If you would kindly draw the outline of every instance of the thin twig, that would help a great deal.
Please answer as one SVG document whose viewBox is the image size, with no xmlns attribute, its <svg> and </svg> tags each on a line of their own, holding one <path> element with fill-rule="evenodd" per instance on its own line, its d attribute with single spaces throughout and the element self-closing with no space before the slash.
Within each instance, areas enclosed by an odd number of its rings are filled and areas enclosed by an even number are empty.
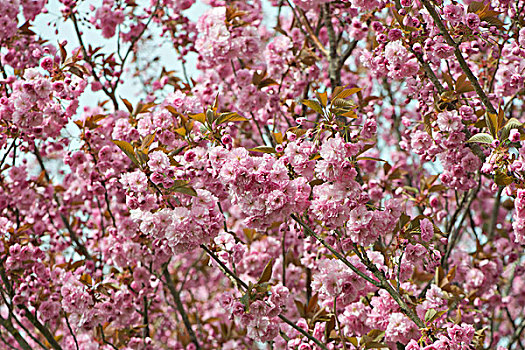
<svg viewBox="0 0 525 350">
<path fill-rule="evenodd" d="M 346 341 L 345 337 L 343 335 L 340 322 L 338 318 L 337 311 L 337 296 L 335 296 L 333 302 L 333 307 L 334 317 L 337 325 L 339 336 L 343 345 L 343 349 L 346 350 L 347 350 Z"/>
<path fill-rule="evenodd" d="M 33 315 L 25 305 L 18 305 L 24 312 L 24 316 L 35 326 L 46 339 L 53 349 L 58 350 L 62 350 L 62 347 L 59 345 L 54 336 L 47 327 L 42 324 L 35 315 Z"/>
<path fill-rule="evenodd" d="M 170 274 L 168 270 L 167 264 L 163 270 L 163 274 L 166 281 L 166 285 L 172 296 L 175 302 L 176 307 L 182 319 L 186 329 L 192 341 L 197 349 L 201 349 L 200 345 L 197 340 L 197 338 L 193 330 L 187 314 L 184 308 L 184 306 L 180 298 L 180 294 L 175 287 L 172 279 Z"/>
<path fill-rule="evenodd" d="M 108 345 L 112 347 L 115 350 L 119 350 L 115 345 L 110 342 L 106 340 L 103 327 L 101 326 L 103 325 L 99 325 L 99 331 L 100 331 L 103 343 Z"/>
<path fill-rule="evenodd" d="M 499 186 L 494 203 L 493 209 L 491 214 L 491 218 L 489 224 L 487 235 L 490 241 L 491 240 L 492 240 L 496 226 L 500 207 L 501 201 L 501 197 L 504 186 Z"/>
<path fill-rule="evenodd" d="M 69 322 L 67 314 L 64 314 L 64 319 L 65 317 L 66 324 L 70 333 L 73 338 L 76 348 L 76 350 L 79 350 L 79 347 L 78 342 L 76 336 L 73 331 L 71 326 Z"/>
<path fill-rule="evenodd" d="M 396 291 L 390 283 L 382 270 L 379 270 L 375 264 L 371 262 L 365 251 L 363 254 L 359 254 L 359 250 L 357 246 L 355 246 L 355 249 L 358 254 L 357 254 L 361 260 L 370 271 L 380 280 L 380 287 L 386 290 L 397 303 L 400 307 L 404 314 L 409 318 L 420 328 L 425 328 L 424 322 L 420 319 L 416 313 L 404 300 L 401 294 Z"/>
<path fill-rule="evenodd" d="M 4 318 L 0 316 L 0 325 L 4 327 L 13 337 L 17 342 L 23 350 L 32 350 L 32 348 L 27 342 L 21 335 L 19 332 L 12 324 L 8 319 L 4 319 Z"/>
<path fill-rule="evenodd" d="M 0 334 L 0 339 L 7 347 L 8 345 L 9 350 L 10 349 L 18 350 L 15 347 L 8 343 L 4 337 L 3 337 L 1 333 Z"/>
<path fill-rule="evenodd" d="M 377 287 L 380 287 L 380 283 L 366 275 L 351 263 L 343 256 L 332 247 L 328 244 L 320 237 L 307 225 L 300 219 L 296 215 L 292 214 L 291 216 L 293 220 L 303 227 L 307 234 L 313 237 L 317 240 L 331 252 L 335 256 L 347 266 L 355 273 L 370 283 Z"/>
<path fill-rule="evenodd" d="M 291 9 L 294 16 L 299 24 L 299 27 L 303 32 L 306 36 L 323 55 L 327 57 L 329 56 L 329 53 L 324 47 L 315 34 L 303 11 L 298 8 L 296 9 L 289 0 L 286 0 L 288 4 Z M 303 26 L 306 28 L 306 33 Z M 305 23 L 303 24 L 301 18 Z M 298 12 L 301 16 L 297 15 Z"/>
<path fill-rule="evenodd" d="M 482 103 L 485 105 L 489 113 L 494 114 L 498 114 L 496 110 L 493 106 L 488 97 L 479 83 L 478 80 L 469 67 L 462 54 L 458 44 L 453 39 L 449 33 L 445 25 L 442 21 L 439 15 L 432 4 L 427 0 L 420 0 L 425 7 L 428 11 L 430 15 L 433 19 L 435 24 L 440 30 L 445 40 L 448 44 L 454 48 L 454 53 L 462 70 L 465 74 L 473 86 Z"/>
<path fill-rule="evenodd" d="M 152 12 L 141 31 L 137 36 L 133 38 L 127 51 L 124 57 L 121 62 L 120 68 L 121 72 L 123 72 L 127 60 L 134 47 L 137 42 L 142 36 L 148 27 L 154 17 L 156 13 L 159 8 L 160 2 L 160 0 L 157 0 L 154 8 Z M 112 92 L 114 96 L 116 94 L 115 93 L 120 81 L 121 81 L 119 76 L 112 88 Z"/>
<path fill-rule="evenodd" d="M 341 84 L 341 72 L 339 68 L 338 56 L 337 49 L 338 44 L 336 38 L 335 31 L 332 24 L 332 18 L 328 15 L 331 13 L 330 9 L 330 5 L 328 2 L 325 6 L 325 11 L 327 15 L 325 16 L 324 23 L 327 30 L 328 37 L 329 41 L 329 76 L 332 90 L 333 89 Z"/>
<path fill-rule="evenodd" d="M 71 239 L 75 244 L 81 253 L 89 260 L 93 260 L 92 256 L 88 251 L 86 247 L 81 243 L 78 237 L 72 228 L 69 222 L 68 218 L 65 217 L 64 214 L 60 213 L 60 217 L 66 229 L 69 233 Z M 36 145 L 35 143 L 34 153 L 48 183 L 51 183 L 49 175 L 45 167 L 45 165 Z M 61 207 L 61 203 L 58 197 L 54 191 L 53 197 L 59 208 Z"/>
<path fill-rule="evenodd" d="M 201 248 L 206 251 L 207 254 L 216 262 L 220 265 L 222 269 L 224 274 L 225 274 L 230 278 L 236 281 L 239 286 L 246 290 L 250 287 L 243 281 L 224 264 L 207 246 L 201 244 Z M 329 350 L 324 344 L 304 330 L 298 326 L 293 322 L 284 316 L 280 314 L 278 317 L 284 322 L 291 326 L 295 330 L 297 331 L 312 341 L 322 349 L 325 350 Z"/>
<path fill-rule="evenodd" d="M 148 301 L 145 295 L 143 298 L 144 309 L 143 307 L 143 326 L 144 324 L 143 333 L 143 337 L 145 340 L 145 338 L 150 336 L 149 327 L 148 308 Z"/>
<path fill-rule="evenodd" d="M 9 154 L 11 151 L 15 146 L 16 140 L 17 140 L 17 136 L 15 137 L 14 137 L 12 142 L 10 146 L 7 150 L 2 159 L 0 162 L 0 168 L 2 167 Z"/>
<path fill-rule="evenodd" d="M 100 83 L 103 91 L 110 99 L 112 102 L 116 112 L 119 108 L 118 100 L 116 99 L 114 91 L 110 91 L 102 82 L 95 70 L 96 64 L 91 60 L 91 56 L 88 53 L 83 41 L 82 35 L 80 30 L 78 24 L 76 17 L 73 12 L 70 16 L 71 20 L 72 19 L 76 35 L 80 45 L 83 55 L 84 60 L 90 65 L 91 69 L 91 73 L 95 80 Z"/>
</svg>

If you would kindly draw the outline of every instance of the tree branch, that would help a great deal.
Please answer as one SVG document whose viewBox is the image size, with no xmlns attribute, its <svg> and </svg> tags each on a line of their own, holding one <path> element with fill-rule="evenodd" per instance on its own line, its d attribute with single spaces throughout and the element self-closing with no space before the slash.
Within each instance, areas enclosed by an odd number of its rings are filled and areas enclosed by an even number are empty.
<svg viewBox="0 0 525 350">
<path fill-rule="evenodd" d="M 26 340 L 22 337 L 18 331 L 12 324 L 9 319 L 5 319 L 0 316 L 0 325 L 4 327 L 14 338 L 23 350 L 32 350 L 31 346 L 28 344 Z"/>
<path fill-rule="evenodd" d="M 69 222 L 69 219 L 65 217 L 61 212 L 60 217 L 63 223 L 69 234 L 71 239 L 75 244 L 81 253 L 89 260 L 93 260 L 92 256 L 88 251 L 86 247 L 81 243 L 78 237 L 72 228 Z M 42 158 L 35 143 L 34 153 L 41 169 L 44 173 L 46 179 L 49 185 L 51 183 L 49 175 L 46 169 Z M 59 199 L 55 192 L 53 192 L 53 197 L 58 206 L 58 207 L 62 207 Z"/>
<path fill-rule="evenodd" d="M 368 276 L 358 269 L 343 256 L 332 247 L 328 244 L 320 237 L 307 225 L 299 218 L 293 214 L 291 216 L 293 220 L 297 222 L 307 233 L 309 235 L 313 237 L 317 240 L 324 246 L 341 261 L 347 266 L 355 273 L 370 283 L 379 288 L 381 285 L 378 281 L 374 280 Z"/>
<path fill-rule="evenodd" d="M 243 281 L 225 265 L 207 246 L 201 244 L 201 248 L 206 251 L 207 254 L 216 262 L 220 265 L 222 270 L 224 274 L 236 281 L 238 285 L 242 286 L 242 288 L 246 290 L 250 287 Z M 316 338 L 311 335 L 307 332 L 298 326 L 293 322 L 281 314 L 277 316 L 284 322 L 300 333 L 307 338 L 312 341 L 322 349 L 324 350 L 328 350 L 328 348 Z"/>
<path fill-rule="evenodd" d="M 175 302 L 178 311 L 182 319 L 186 329 L 192 341 L 196 347 L 196 349 L 201 349 L 196 336 L 192 328 L 192 326 L 187 315 L 186 311 L 184 310 L 184 306 L 180 298 L 180 294 L 175 287 L 172 279 L 170 274 L 168 270 L 168 266 L 166 265 L 163 270 L 163 274 L 166 280 L 166 284 Z"/>
<path fill-rule="evenodd" d="M 432 4 L 427 0 L 420 0 L 425 7 L 428 11 L 434 22 L 440 30 L 445 40 L 450 46 L 454 47 L 454 53 L 462 70 L 465 74 L 473 86 L 477 94 L 483 103 L 486 107 L 489 113 L 494 114 L 498 114 L 496 110 L 491 103 L 488 97 L 485 93 L 483 89 L 480 85 L 477 79 L 469 67 L 462 54 L 457 43 L 453 39 L 450 35 L 445 25 L 441 20 L 439 15 Z"/>
<path fill-rule="evenodd" d="M 95 80 L 100 83 L 103 91 L 110 99 L 112 101 L 115 111 L 119 110 L 119 105 L 114 92 L 106 88 L 100 79 L 98 75 L 95 70 L 96 65 L 91 59 L 91 57 L 89 56 L 83 41 L 81 32 L 80 31 L 76 17 L 73 12 L 70 16 L 71 20 L 72 19 L 76 35 L 80 45 L 83 55 L 84 60 L 88 63 L 91 68 L 91 72 Z"/>
</svg>

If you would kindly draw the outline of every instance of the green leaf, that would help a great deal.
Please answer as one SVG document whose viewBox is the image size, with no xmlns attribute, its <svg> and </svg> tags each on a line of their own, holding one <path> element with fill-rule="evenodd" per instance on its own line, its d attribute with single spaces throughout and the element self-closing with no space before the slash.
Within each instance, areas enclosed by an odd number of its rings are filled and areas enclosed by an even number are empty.
<svg viewBox="0 0 525 350">
<path fill-rule="evenodd" d="M 496 27 L 500 29 L 504 26 L 504 22 L 502 21 L 498 18 L 494 16 L 488 16 L 481 18 L 484 22 L 485 21 L 491 25 Z"/>
<path fill-rule="evenodd" d="M 471 83 L 467 79 L 466 75 L 462 73 L 458 78 L 455 85 L 455 91 L 457 94 L 461 94 L 470 92 L 474 91 L 474 88 Z"/>
<path fill-rule="evenodd" d="M 334 98 L 341 92 L 345 89 L 345 87 L 339 86 L 338 86 L 334 88 L 332 94 L 332 98 Z"/>
<path fill-rule="evenodd" d="M 359 344 L 357 338 L 355 337 L 349 337 L 351 338 L 347 338 L 349 342 L 353 345 L 354 345 L 354 347 L 358 348 Z"/>
<path fill-rule="evenodd" d="M 388 161 L 379 158 L 373 157 L 360 157 L 356 158 L 357 161 L 364 160 L 377 161 L 382 162 L 386 162 Z"/>
<path fill-rule="evenodd" d="M 279 85 L 279 83 L 273 79 L 271 78 L 267 78 L 263 80 L 258 84 L 258 88 L 261 89 L 265 87 L 275 85 Z"/>
<path fill-rule="evenodd" d="M 147 154 L 141 150 L 140 149 L 136 149 L 135 152 L 136 155 L 138 160 L 139 160 L 140 164 L 143 165 L 149 161 L 149 158 Z"/>
<path fill-rule="evenodd" d="M 187 132 L 186 128 L 182 126 L 183 127 L 181 127 L 174 129 L 175 132 L 181 136 L 186 136 Z"/>
<path fill-rule="evenodd" d="M 468 13 L 475 13 L 482 10 L 484 6 L 484 2 L 482 1 L 474 1 L 470 3 L 468 7 Z"/>
<path fill-rule="evenodd" d="M 278 144 L 282 144 L 284 139 L 283 140 L 283 136 L 281 132 L 277 132 L 279 133 L 272 133 L 273 136 L 276 143 Z"/>
<path fill-rule="evenodd" d="M 189 115 L 189 119 L 190 118 L 199 122 L 203 124 L 205 124 L 206 120 L 206 117 L 204 113 L 199 113 L 197 114 L 193 114 Z"/>
<path fill-rule="evenodd" d="M 189 187 L 176 187 L 174 190 L 174 192 L 176 192 L 192 196 L 197 197 L 198 195 L 194 188 L 187 186 Z"/>
<path fill-rule="evenodd" d="M 407 191 L 414 193 L 418 193 L 419 191 L 416 187 L 408 186 L 403 186 L 403 190 L 404 189 Z"/>
<path fill-rule="evenodd" d="M 304 304 L 299 301 L 294 299 L 294 302 L 298 311 L 301 316 L 301 317 L 305 317 L 305 308 Z"/>
<path fill-rule="evenodd" d="M 487 127 L 489 130 L 491 135 L 495 138 L 498 130 L 499 130 L 498 123 L 498 115 L 496 114 L 488 113 L 485 115 L 485 119 Z"/>
<path fill-rule="evenodd" d="M 430 116 L 431 118 L 432 113 L 431 113 L 424 115 L 423 120 L 424 124 L 424 128 L 427 133 L 432 137 L 432 130 L 431 121 Z"/>
<path fill-rule="evenodd" d="M 258 284 L 264 283 L 268 282 L 271 278 L 273 267 L 274 259 L 272 258 L 267 264 L 264 269 L 262 274 L 258 281 Z"/>
<path fill-rule="evenodd" d="M 438 311 L 434 309 L 428 309 L 425 315 L 425 322 L 428 324 L 432 323 L 434 321 L 440 317 L 448 311 Z"/>
<path fill-rule="evenodd" d="M 169 112 L 175 116 L 181 116 L 181 114 L 172 106 L 168 105 L 167 107 L 166 105 L 166 108 Z"/>
<path fill-rule="evenodd" d="M 426 311 L 424 320 L 428 323 L 432 321 L 430 321 L 437 313 L 437 311 L 433 308 Z"/>
<path fill-rule="evenodd" d="M 372 329 L 366 336 L 371 340 L 378 342 L 384 337 L 385 331 L 384 331 L 377 329 Z"/>
<path fill-rule="evenodd" d="M 508 139 L 511 130 L 520 128 L 523 124 L 518 121 L 518 120 L 514 118 L 510 118 L 505 125 L 501 130 L 501 134 L 500 141 L 504 142 Z"/>
<path fill-rule="evenodd" d="M 155 138 L 156 132 L 156 130 L 154 133 L 149 135 L 145 136 L 140 147 L 142 151 L 143 151 L 147 154 L 150 146 L 153 142 Z"/>
<path fill-rule="evenodd" d="M 388 347 L 386 344 L 377 342 L 368 342 L 366 343 L 365 344 L 365 349 L 388 349 Z"/>
<path fill-rule="evenodd" d="M 217 126 L 227 122 L 245 121 L 249 120 L 246 118 L 241 116 L 235 112 L 227 112 L 229 113 L 224 113 L 220 114 L 216 122 Z"/>
<path fill-rule="evenodd" d="M 496 184 L 500 186 L 505 186 L 510 185 L 513 181 L 513 177 L 510 176 L 506 174 L 506 173 L 499 169 L 497 169 L 495 174 L 495 178 L 494 179 Z"/>
<path fill-rule="evenodd" d="M 319 101 L 324 108 L 325 106 L 326 108 L 328 99 L 327 97 L 327 93 L 326 91 L 322 93 L 316 92 L 316 95 Z"/>
<path fill-rule="evenodd" d="M 128 110 L 130 114 L 133 114 L 133 107 L 132 105 L 127 99 L 121 98 L 123 102 Z"/>
<path fill-rule="evenodd" d="M 206 115 L 206 120 L 210 125 L 214 122 L 215 118 L 215 115 L 213 110 L 209 109 L 206 112 L 205 117 Z"/>
<path fill-rule="evenodd" d="M 335 317 L 333 314 L 327 322 L 326 321 L 325 330 L 325 334 L 326 338 L 329 338 L 329 336 L 332 330 L 334 330 L 336 325 Z"/>
<path fill-rule="evenodd" d="M 250 151 L 264 153 L 276 153 L 276 152 L 275 148 L 267 146 L 259 146 L 248 150 Z"/>
<path fill-rule="evenodd" d="M 400 26 L 400 27 L 404 29 L 405 27 L 404 23 L 403 22 L 404 17 L 400 15 L 398 11 L 395 9 L 391 10 L 393 11 L 394 17 Z"/>
<path fill-rule="evenodd" d="M 156 104 L 152 102 L 144 104 L 140 103 L 139 103 L 136 110 L 136 114 L 146 113 L 150 112 L 150 108 L 151 108 L 157 105 Z"/>
<path fill-rule="evenodd" d="M 323 110 L 321 106 L 317 101 L 311 100 L 303 100 L 300 102 L 313 110 L 319 114 L 323 115 L 324 114 Z"/>
<path fill-rule="evenodd" d="M 250 290 L 248 290 L 239 300 L 241 304 L 242 304 L 245 306 L 245 310 L 249 305 L 250 299 Z"/>
<path fill-rule="evenodd" d="M 436 184 L 438 185 L 433 185 L 429 188 L 428 192 L 431 193 L 436 192 L 443 191 L 447 190 L 447 187 L 445 185 L 441 184 Z"/>
<path fill-rule="evenodd" d="M 331 106 L 334 106 L 340 108 L 357 108 L 357 107 L 352 101 L 343 99 L 344 98 L 337 98 L 332 100 Z"/>
<path fill-rule="evenodd" d="M 524 125 L 518 120 L 515 118 L 510 118 L 505 125 L 505 127 L 507 127 L 511 129 L 518 128 Z"/>
<path fill-rule="evenodd" d="M 346 112 L 342 114 L 341 115 L 341 116 L 355 119 L 357 118 L 357 114 L 352 110 Z"/>
<path fill-rule="evenodd" d="M 470 138 L 467 142 L 474 142 L 487 144 L 491 144 L 494 140 L 494 139 L 490 134 L 484 133 L 478 133 Z"/>
<path fill-rule="evenodd" d="M 344 99 L 348 97 L 361 91 L 363 89 L 361 88 L 350 88 L 352 89 L 347 89 L 340 92 L 335 96 L 331 98 L 333 99 L 331 100 L 339 99 L 337 98 Z"/>
<path fill-rule="evenodd" d="M 120 148 L 138 167 L 139 163 L 135 155 L 135 152 L 133 147 L 129 142 L 125 141 L 116 140 L 112 140 L 112 142 Z"/>
<path fill-rule="evenodd" d="M 307 313 L 312 313 L 317 306 L 318 302 L 318 293 L 317 293 L 312 297 L 311 297 L 308 303 L 306 310 Z"/>
<path fill-rule="evenodd" d="M 171 185 L 171 189 L 174 189 L 179 187 L 183 187 L 187 185 L 188 183 L 188 181 L 184 180 L 174 180 L 174 182 L 172 186 Z"/>
</svg>

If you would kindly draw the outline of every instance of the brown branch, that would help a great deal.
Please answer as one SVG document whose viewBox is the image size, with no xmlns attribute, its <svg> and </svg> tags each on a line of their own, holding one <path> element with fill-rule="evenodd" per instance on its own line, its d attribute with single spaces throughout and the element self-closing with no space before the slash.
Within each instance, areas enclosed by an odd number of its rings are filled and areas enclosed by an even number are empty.
<svg viewBox="0 0 525 350">
<path fill-rule="evenodd" d="M 201 349 L 196 336 L 193 330 L 187 314 L 184 308 L 184 306 L 180 298 L 180 294 L 175 287 L 172 279 L 170 274 L 168 270 L 167 264 L 163 270 L 163 274 L 166 280 L 165 284 L 170 292 L 175 302 L 178 311 L 182 319 L 186 329 L 192 341 L 196 347 L 196 349 Z"/>
<path fill-rule="evenodd" d="M 492 212 L 488 230 L 487 235 L 490 241 L 491 240 L 492 240 L 497 222 L 500 207 L 501 203 L 501 197 L 504 186 L 499 186 L 496 196 Z"/>
<path fill-rule="evenodd" d="M 143 298 L 143 305 L 144 303 L 143 312 L 143 326 L 144 324 L 143 333 L 143 338 L 149 337 L 150 335 L 149 327 L 148 308 L 148 301 L 145 295 Z"/>
<path fill-rule="evenodd" d="M 250 287 L 243 281 L 234 273 L 205 245 L 201 245 L 201 248 L 220 266 L 223 273 L 230 278 L 234 280 L 245 290 L 246 290 Z M 298 326 L 293 322 L 281 314 L 277 316 L 286 323 L 311 341 L 312 341 L 323 350 L 329 350 L 324 344 L 304 330 Z"/>
<path fill-rule="evenodd" d="M 299 218 L 293 214 L 291 216 L 293 220 L 297 222 L 305 230 L 307 234 L 313 237 L 329 250 L 335 257 L 341 261 L 355 273 L 368 282 L 372 284 L 377 287 L 380 287 L 380 283 L 377 281 L 371 278 L 358 269 L 336 250 L 328 244 L 327 244 L 325 240 L 320 237 L 306 224 Z"/>
<path fill-rule="evenodd" d="M 427 60 L 425 60 L 422 54 L 417 53 L 413 50 L 411 46 L 407 46 L 408 50 L 413 54 L 414 54 L 417 59 L 424 69 L 427 76 L 431 81 L 440 94 L 444 92 L 445 90 L 443 86 L 435 74 Z M 401 10 L 402 6 L 399 0 L 395 0 L 395 6 L 397 11 Z"/>
<path fill-rule="evenodd" d="M 515 332 L 513 334 L 508 346 L 508 349 L 511 349 L 513 344 L 517 341 L 520 341 L 521 337 L 521 334 L 524 332 L 525 328 L 525 318 L 523 318 L 520 324 L 517 328 Z"/>
<path fill-rule="evenodd" d="M 107 208 L 108 214 L 109 214 L 112 221 L 113 226 L 116 228 L 116 220 L 111 210 L 109 197 L 108 195 L 108 191 L 106 183 L 102 176 L 98 170 L 98 161 L 91 147 L 90 143 L 86 140 L 86 144 L 88 148 L 89 152 L 93 158 L 94 163 L 97 170 L 101 178 L 100 177 L 100 182 L 102 185 L 104 189 L 104 197 Z"/>
<path fill-rule="evenodd" d="M 293 14 L 300 26 L 300 28 L 306 36 L 323 55 L 327 57 L 329 56 L 329 53 L 324 47 L 315 34 L 310 24 L 303 11 L 298 8 L 296 9 L 289 0 L 286 0 L 293 13 Z M 299 12 L 300 16 L 296 14 Z M 303 25 L 303 20 L 305 22 Z M 306 33 L 304 27 L 306 28 Z"/>
<path fill-rule="evenodd" d="M 64 313 L 64 317 L 66 322 L 66 324 L 70 333 L 73 338 L 75 344 L 76 350 L 79 350 L 79 347 L 78 342 L 76 336 L 73 331 L 68 319 L 67 314 Z"/>
<path fill-rule="evenodd" d="M 368 258 L 366 254 L 360 255 L 358 249 L 356 252 L 369 271 L 372 272 L 379 282 L 371 278 L 358 269 L 344 257 L 315 233 L 312 229 L 296 216 L 292 213 L 291 217 L 304 228 L 307 233 L 312 236 L 325 246 L 329 251 L 347 266 L 355 273 L 367 281 L 375 286 L 386 290 L 398 304 L 404 313 L 420 328 L 424 328 L 426 326 L 417 315 L 406 303 L 401 296 L 392 286 L 388 281 L 383 271 L 380 271 Z"/>
<path fill-rule="evenodd" d="M 11 144 L 4 155 L 1 161 L 0 162 L 0 168 L 2 167 L 4 163 L 11 151 L 15 146 L 16 141 L 18 136 L 14 137 L 12 142 Z"/>
<path fill-rule="evenodd" d="M 397 303 L 400 307 L 404 314 L 408 317 L 420 328 L 424 328 L 426 327 L 424 323 L 418 316 L 414 310 L 405 302 L 402 296 L 390 283 L 382 270 L 379 270 L 375 264 L 371 262 L 365 252 L 361 255 L 357 246 L 355 246 L 355 250 L 358 256 L 365 265 L 380 281 L 380 287 L 386 290 Z"/>
<path fill-rule="evenodd" d="M 17 350 L 17 348 L 16 348 L 7 342 L 6 340 L 1 333 L 0 331 L 0 340 L 10 349 Z"/>
<path fill-rule="evenodd" d="M 31 346 L 27 343 L 27 341 L 23 338 L 19 332 L 12 324 L 10 320 L 6 319 L 5 319 L 0 316 L 0 325 L 4 327 L 13 337 L 17 342 L 23 350 L 32 350 Z"/>
<path fill-rule="evenodd" d="M 25 305 L 18 305 L 24 312 L 24 316 L 35 326 L 46 339 L 53 349 L 58 350 L 62 350 L 62 348 L 58 343 L 53 335 L 49 330 L 49 329 L 42 324 L 35 315 L 34 315 L 29 311 Z"/>
<path fill-rule="evenodd" d="M 81 243 L 78 237 L 72 228 L 69 222 L 69 219 L 64 216 L 61 212 L 59 215 L 65 227 L 69 234 L 71 239 L 75 244 L 80 252 L 89 260 L 93 260 L 91 255 L 88 251 L 86 247 Z M 35 143 L 34 152 L 40 167 L 43 172 L 46 179 L 49 184 L 51 183 L 49 174 L 46 169 L 42 158 Z M 58 197 L 54 191 L 53 196 L 55 201 L 59 208 L 61 207 L 61 203 Z"/>
<path fill-rule="evenodd" d="M 349 42 L 347 47 L 346 49 L 339 58 L 338 61 L 338 70 L 342 69 L 346 61 L 350 56 L 357 45 L 357 41 L 356 40 L 352 40 L 354 41 Z"/>
<path fill-rule="evenodd" d="M 113 104 L 115 111 L 119 110 L 119 105 L 115 95 L 114 91 L 111 91 L 105 87 L 95 70 L 96 64 L 92 61 L 90 56 L 89 56 L 83 41 L 81 32 L 78 25 L 78 22 L 74 13 L 73 12 L 70 16 L 71 20 L 72 19 L 76 35 L 80 45 L 83 55 L 84 60 L 88 63 L 91 68 L 92 75 L 97 82 L 101 84 L 103 92 L 109 97 Z"/>
<path fill-rule="evenodd" d="M 327 29 L 327 31 L 329 42 L 329 75 L 332 89 L 333 89 L 341 84 L 341 73 L 339 67 L 337 48 L 338 44 L 336 38 L 335 31 L 332 24 L 332 19 L 330 15 L 330 3 L 325 4 L 325 9 L 326 15 L 324 19 L 324 24 Z"/>
<path fill-rule="evenodd" d="M 433 19 L 435 24 L 440 30 L 445 40 L 450 46 L 454 47 L 454 53 L 462 70 L 465 74 L 473 86 L 482 103 L 485 105 L 489 113 L 494 114 L 498 114 L 496 110 L 493 106 L 488 97 L 485 93 L 483 89 L 480 85 L 476 77 L 473 73 L 469 67 L 462 54 L 459 48 L 459 44 L 455 42 L 449 33 L 445 25 L 442 21 L 439 15 L 432 4 L 427 0 L 420 0 L 425 7 L 428 11 L 430 15 Z"/>
<path fill-rule="evenodd" d="M 133 39 L 131 42 L 129 47 L 124 57 L 121 62 L 120 68 L 121 72 L 123 72 L 127 60 L 135 45 L 145 32 L 154 17 L 156 13 L 159 8 L 160 2 L 160 0 L 157 0 L 156 3 L 155 7 L 152 12 L 143 28 L 139 34 L 135 37 Z M 113 87 L 112 86 L 112 91 L 113 95 L 114 95 L 120 81 L 120 77 L 118 77 L 118 78 Z"/>
<path fill-rule="evenodd" d="M 466 198 L 468 198 L 467 206 L 464 212 L 462 217 L 459 222 L 459 224 L 453 234 L 449 239 L 446 249 L 445 253 L 441 261 L 441 265 L 446 268 L 448 264 L 447 260 L 451 253 L 460 236 L 461 227 L 469 212 L 472 202 L 476 199 L 480 189 L 482 180 L 480 176 L 477 188 L 473 189 L 471 193 L 465 196 L 460 207 L 463 207 Z M 451 221 L 451 225 L 450 230 L 451 230 L 455 222 Z"/>
</svg>

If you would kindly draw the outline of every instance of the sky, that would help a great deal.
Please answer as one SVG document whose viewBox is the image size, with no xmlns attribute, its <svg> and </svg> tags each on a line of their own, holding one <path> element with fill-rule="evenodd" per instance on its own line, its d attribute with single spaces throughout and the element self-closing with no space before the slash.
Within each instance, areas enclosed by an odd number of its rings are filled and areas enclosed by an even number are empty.
<svg viewBox="0 0 525 350">
<path fill-rule="evenodd" d="M 33 25 L 35 31 L 45 39 L 57 46 L 57 42 L 65 40 L 68 42 L 66 48 L 69 53 L 79 45 L 74 29 L 73 25 L 71 21 L 64 22 L 60 9 L 63 5 L 57 0 L 48 0 L 48 13 L 39 15 Z M 151 42 L 152 46 L 156 46 L 155 51 L 160 56 L 159 65 L 159 74 L 161 66 L 165 66 L 167 70 L 174 70 L 178 76 L 182 77 L 182 65 L 176 58 L 174 51 L 170 44 L 160 40 L 160 32 L 158 32 L 159 40 L 156 44 Z M 116 37 L 108 40 L 103 38 L 100 31 L 90 30 L 84 27 L 84 32 L 83 39 L 86 45 L 90 44 L 94 47 L 103 46 L 105 52 L 111 52 L 117 50 Z M 118 93 L 120 96 L 129 100 L 134 104 L 138 102 L 141 89 L 138 80 L 133 80 L 125 79 L 123 84 L 119 86 Z M 205 12 L 211 7 L 201 0 L 197 0 L 195 4 L 183 12 L 191 21 L 196 21 Z M 80 100 L 80 107 L 94 105 L 94 101 L 105 99 L 103 93 L 94 93 L 88 88 L 82 96 Z M 91 4 L 96 7 L 101 6 L 102 0 L 83 0 L 79 6 L 80 13 L 86 14 L 90 17 L 92 13 L 89 8 Z M 193 53 L 189 56 L 186 65 L 188 76 L 195 77 L 199 74 L 195 68 L 197 55 Z M 263 23 L 268 21 L 276 15 L 276 8 L 271 6 L 269 0 L 262 0 L 265 17 Z M 139 5 L 145 5 L 149 4 L 150 0 L 136 0 Z M 58 29 L 58 36 L 54 31 Z M 57 27 L 53 26 L 55 23 Z"/>
<path fill-rule="evenodd" d="M 72 50 L 78 47 L 79 43 L 75 33 L 73 25 L 71 21 L 64 22 L 60 10 L 62 4 L 57 0 L 49 0 L 47 8 L 49 12 L 38 16 L 33 25 L 34 31 L 53 44 L 57 47 L 57 42 L 67 41 L 66 49 L 69 55 Z M 102 46 L 105 52 L 112 52 L 117 50 L 116 37 L 108 40 L 103 38 L 100 31 L 90 30 L 84 27 L 82 29 L 84 30 L 83 39 L 86 45 L 91 44 L 93 47 Z M 163 65 L 168 69 L 178 72 L 182 72 L 182 64 L 177 60 L 173 59 L 173 50 L 170 46 L 163 44 L 161 40 L 153 45 L 160 46 L 156 50 L 160 56 L 159 67 Z M 129 100 L 133 103 L 139 102 L 137 95 L 142 91 L 136 80 L 125 79 L 123 84 L 119 87 L 118 92 L 120 96 Z M 194 22 L 196 19 L 210 7 L 198 0 L 192 7 L 183 13 Z M 80 102 L 80 106 L 93 105 L 95 100 L 100 100 L 104 98 L 103 93 L 94 93 L 88 88 L 81 98 Z M 80 12 L 91 16 L 90 5 L 99 6 L 103 2 L 100 0 L 86 0 L 79 6 Z M 196 55 L 192 56 L 186 66 L 189 76 L 196 75 L 195 63 Z M 144 4 L 149 3 L 149 1 L 139 0 L 138 3 Z M 127 46 L 121 51 L 125 52 Z M 58 35 L 54 32 L 58 29 Z"/>
<path fill-rule="evenodd" d="M 52 44 L 57 47 L 59 42 L 67 41 L 66 49 L 69 56 L 79 45 L 72 21 L 64 21 L 60 10 L 63 5 L 57 0 L 48 0 L 47 13 L 39 15 L 33 23 L 33 31 Z M 168 70 L 173 70 L 178 77 L 183 77 L 181 62 L 178 60 L 171 43 L 161 39 L 160 30 L 157 29 L 158 41 L 149 42 L 142 49 L 148 53 L 150 48 L 159 56 L 158 67 L 158 75 L 163 67 Z M 90 44 L 93 47 L 103 46 L 103 52 L 109 53 L 115 52 L 117 48 L 116 36 L 110 39 L 103 38 L 100 31 L 89 29 L 84 25 L 80 25 L 83 32 L 83 40 L 86 46 Z M 124 78 L 117 91 L 117 98 L 125 98 L 135 105 L 139 102 L 142 96 L 142 85 L 138 79 L 128 79 Z M 78 114 L 81 114 L 85 106 L 96 106 L 98 102 L 108 99 L 102 91 L 94 92 L 88 86 L 80 98 Z M 194 22 L 211 7 L 203 1 L 197 0 L 195 4 L 182 13 Z M 90 9 L 91 5 L 97 8 L 102 4 L 102 0 L 79 0 L 78 10 L 80 14 L 88 18 L 95 14 Z M 76 125 L 70 122 L 65 131 L 72 141 L 70 148 L 80 147 L 80 131 Z M 263 8 L 265 16 L 263 22 L 271 27 L 277 12 L 276 8 L 271 6 L 269 0 L 262 0 Z M 186 68 L 188 76 L 195 78 L 199 74 L 196 68 L 197 54 L 191 53 L 187 58 Z M 135 0 L 141 6 L 147 6 L 151 0 Z M 125 52 L 127 45 L 120 49 Z M 19 23 L 23 23 L 22 17 Z M 121 108 L 125 107 L 121 103 Z M 130 66 L 128 59 L 128 68 Z"/>
</svg>

